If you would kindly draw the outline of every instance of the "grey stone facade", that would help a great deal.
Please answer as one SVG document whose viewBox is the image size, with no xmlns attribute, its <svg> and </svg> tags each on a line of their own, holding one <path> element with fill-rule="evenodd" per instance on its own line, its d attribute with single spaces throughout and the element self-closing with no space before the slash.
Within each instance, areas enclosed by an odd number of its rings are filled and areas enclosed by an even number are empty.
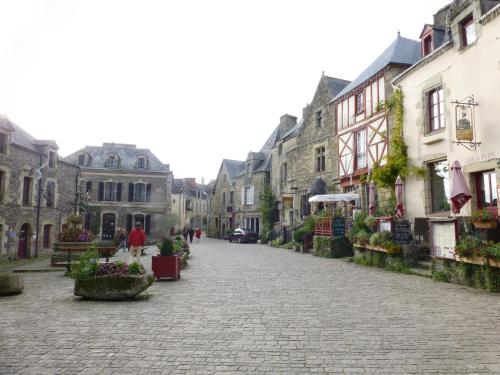
<svg viewBox="0 0 500 375">
<path fill-rule="evenodd" d="M 0 117 L 0 133 L 4 142 L 0 150 L 0 254 L 14 258 L 21 258 L 32 257 L 43 251 L 50 249 L 57 238 L 61 225 L 69 214 L 74 212 L 76 181 L 78 170 L 76 166 L 61 159 L 57 154 L 57 146 L 54 141 L 41 141 L 34 138 L 5 117 Z M 38 247 L 36 241 L 37 237 L 37 221 L 38 223 Z"/>
<path fill-rule="evenodd" d="M 111 240 L 117 231 L 122 228 L 131 229 L 136 221 L 142 222 L 149 240 L 158 240 L 169 232 L 169 219 L 171 215 L 171 200 L 173 176 L 168 164 L 163 164 L 149 149 L 139 149 L 134 145 L 109 143 L 105 143 L 101 146 L 88 146 L 68 156 L 65 160 L 78 164 L 81 170 L 81 177 L 79 181 L 79 189 L 86 197 L 86 216 L 85 227 L 90 228 L 98 213 L 99 229 L 98 238 L 102 240 Z"/>
<path fill-rule="evenodd" d="M 190 227 L 194 229 L 199 228 L 206 230 L 207 219 L 208 215 L 209 197 L 209 193 L 212 188 L 208 185 L 196 183 L 195 178 L 184 178 L 182 179 L 174 179 L 172 190 L 172 212 L 175 217 L 175 227 L 178 232 L 182 231 L 184 227 Z"/>
</svg>

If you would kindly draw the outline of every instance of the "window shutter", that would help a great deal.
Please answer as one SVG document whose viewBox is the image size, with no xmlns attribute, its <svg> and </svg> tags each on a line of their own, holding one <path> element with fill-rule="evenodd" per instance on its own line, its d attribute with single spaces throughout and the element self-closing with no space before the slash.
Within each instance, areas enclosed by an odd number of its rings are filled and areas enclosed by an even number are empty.
<svg viewBox="0 0 500 375">
<path fill-rule="evenodd" d="M 86 191 L 84 192 L 89 192 L 89 194 L 92 190 L 92 183 L 91 181 L 87 181 L 86 184 Z"/>
<path fill-rule="evenodd" d="M 126 228 L 129 233 L 132 229 L 133 223 L 133 216 L 131 214 L 127 214 L 126 221 Z"/>
<path fill-rule="evenodd" d="M 103 201 L 104 199 L 104 182 L 99 182 L 98 199 L 98 201 Z"/>
<path fill-rule="evenodd" d="M 146 201 L 149 202 L 151 201 L 151 184 L 147 184 L 146 187 Z"/>
<path fill-rule="evenodd" d="M 122 183 L 117 183 L 116 192 L 116 201 L 121 201 L 122 199 Z"/>
<path fill-rule="evenodd" d="M 241 204 L 242 206 L 245 205 L 245 188 L 244 186 L 241 190 Z"/>
<path fill-rule="evenodd" d="M 145 234 L 148 235 L 150 234 L 151 226 L 151 217 L 150 215 L 146 215 L 145 218 Z"/>
<path fill-rule="evenodd" d="M 128 194 L 128 202 L 133 202 L 134 200 L 134 185 L 133 183 L 129 183 Z"/>
</svg>

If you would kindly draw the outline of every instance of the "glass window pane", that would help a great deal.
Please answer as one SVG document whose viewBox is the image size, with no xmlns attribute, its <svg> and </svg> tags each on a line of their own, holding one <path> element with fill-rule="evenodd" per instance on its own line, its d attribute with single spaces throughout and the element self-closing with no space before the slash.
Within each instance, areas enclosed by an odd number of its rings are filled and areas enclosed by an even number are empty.
<svg viewBox="0 0 500 375">
<path fill-rule="evenodd" d="M 450 209 L 449 200 L 449 170 L 447 161 L 443 161 L 434 163 L 430 164 L 431 178 L 431 187 L 432 209 L 433 212 L 446 211 Z"/>
<path fill-rule="evenodd" d="M 467 45 L 471 44 L 472 43 L 476 40 L 476 35 L 475 31 L 474 24 L 472 23 L 465 28 L 466 38 Z"/>
</svg>

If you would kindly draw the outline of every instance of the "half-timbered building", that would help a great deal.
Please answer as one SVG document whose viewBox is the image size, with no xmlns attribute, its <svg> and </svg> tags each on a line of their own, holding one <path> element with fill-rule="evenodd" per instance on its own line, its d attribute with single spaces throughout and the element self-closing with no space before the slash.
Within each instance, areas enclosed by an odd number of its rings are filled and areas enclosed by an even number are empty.
<svg viewBox="0 0 500 375">
<path fill-rule="evenodd" d="M 393 121 L 391 113 L 386 109 L 385 102 L 392 94 L 391 80 L 420 59 L 421 53 L 421 46 L 419 42 L 401 37 L 398 32 L 397 37 L 383 53 L 374 61 L 354 80 L 341 91 L 331 102 L 335 112 L 336 127 L 338 150 L 339 172 L 337 182 L 342 192 L 356 192 L 362 195 L 362 205 L 366 200 L 366 186 L 363 182 L 362 176 L 368 174 L 375 164 L 382 166 L 386 163 L 390 141 L 389 135 L 392 128 Z"/>
</svg>

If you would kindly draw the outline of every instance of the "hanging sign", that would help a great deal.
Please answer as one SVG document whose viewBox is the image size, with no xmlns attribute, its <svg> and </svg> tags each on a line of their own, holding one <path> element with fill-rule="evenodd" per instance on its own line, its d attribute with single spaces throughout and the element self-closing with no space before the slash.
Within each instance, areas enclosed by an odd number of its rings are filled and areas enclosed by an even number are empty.
<svg viewBox="0 0 500 375">
<path fill-rule="evenodd" d="M 473 117 L 472 106 L 462 105 L 456 105 L 455 109 L 456 115 L 456 139 L 459 141 L 471 141 L 474 139 L 473 128 Z"/>
</svg>

